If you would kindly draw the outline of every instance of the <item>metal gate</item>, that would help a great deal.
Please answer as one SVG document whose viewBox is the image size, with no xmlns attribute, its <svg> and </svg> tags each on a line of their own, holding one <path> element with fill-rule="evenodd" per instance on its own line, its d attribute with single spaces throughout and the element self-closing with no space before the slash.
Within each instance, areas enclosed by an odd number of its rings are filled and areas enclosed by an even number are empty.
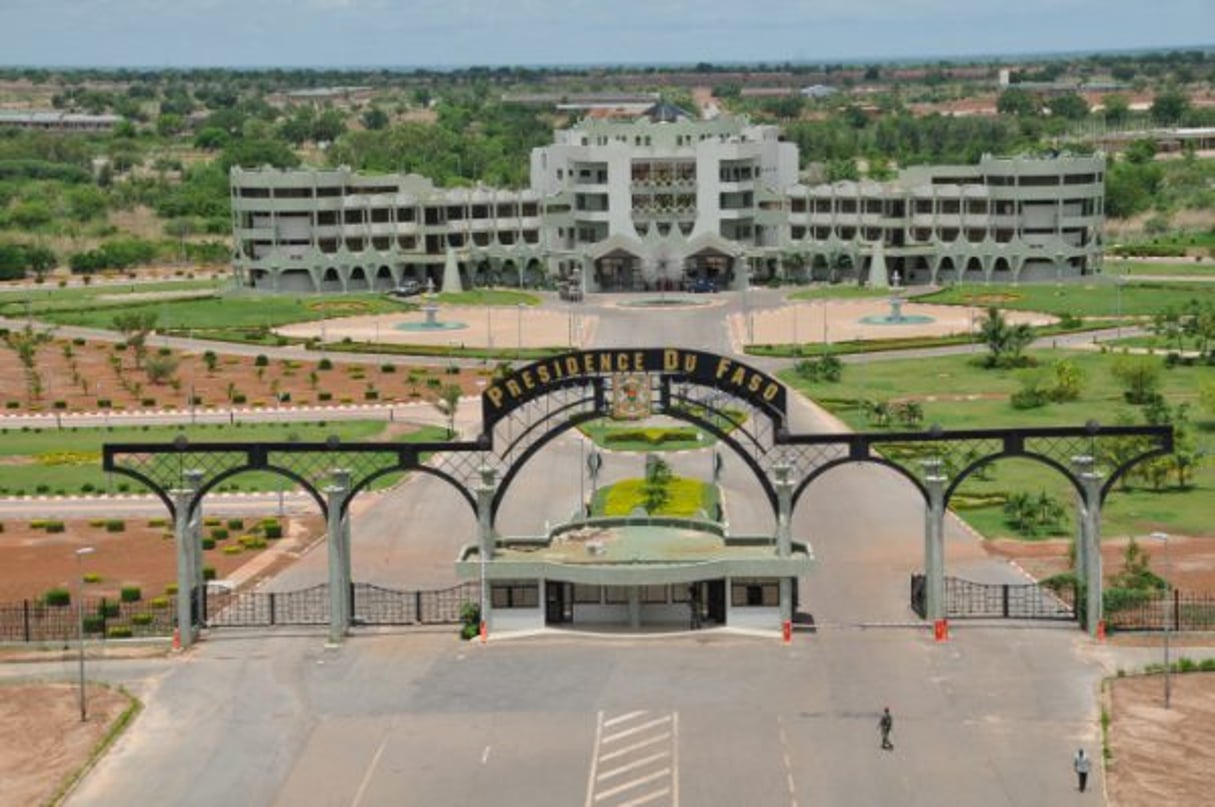
<svg viewBox="0 0 1215 807">
<path fill-rule="evenodd" d="M 199 622 L 206 628 L 327 625 L 330 618 L 329 585 L 324 583 L 291 592 L 232 591 L 207 587 Z M 354 625 L 454 624 L 460 622 L 460 611 L 465 602 L 478 602 L 479 586 L 475 583 L 466 583 L 440 590 L 397 590 L 366 583 L 354 583 L 351 587 Z"/>
<path fill-rule="evenodd" d="M 1076 605 L 1077 599 L 1075 588 L 1068 586 L 1057 590 L 1037 583 L 1015 584 L 998 584 L 980 583 L 953 577 L 945 577 L 945 617 L 953 619 L 1015 619 L 1073 621 L 1077 619 Z M 925 617 L 925 575 L 913 574 L 911 580 L 911 607 L 921 617 Z"/>
</svg>

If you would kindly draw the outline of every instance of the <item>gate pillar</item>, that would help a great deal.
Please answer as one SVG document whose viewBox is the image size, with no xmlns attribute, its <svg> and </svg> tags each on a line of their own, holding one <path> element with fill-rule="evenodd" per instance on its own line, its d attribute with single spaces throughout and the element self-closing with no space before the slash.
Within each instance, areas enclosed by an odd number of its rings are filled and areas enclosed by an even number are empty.
<svg viewBox="0 0 1215 807">
<path fill-rule="evenodd" d="M 1082 536 L 1084 544 L 1086 595 L 1085 626 L 1090 635 L 1096 636 L 1103 618 L 1103 566 L 1100 545 L 1100 520 L 1102 476 L 1094 467 L 1092 457 L 1085 457 L 1083 464 L 1086 470 L 1079 475 L 1083 492 L 1084 506 L 1081 516 Z"/>
<path fill-rule="evenodd" d="M 777 518 L 777 555 L 781 558 L 788 558 L 791 554 L 791 519 L 793 484 L 790 478 L 791 467 L 788 463 L 782 462 L 773 468 L 778 507 Z M 792 579 L 782 577 L 779 581 L 779 598 L 780 618 L 782 625 L 791 621 L 793 616 L 792 591 Z"/>
<path fill-rule="evenodd" d="M 193 644 L 195 637 L 194 605 L 195 599 L 195 581 L 197 574 L 194 568 L 195 555 L 191 546 L 193 533 L 190 524 L 190 506 L 194 496 L 194 491 L 186 487 L 171 491 L 174 507 L 174 539 L 176 551 L 177 571 L 177 586 L 176 619 L 181 648 L 186 649 Z"/>
<path fill-rule="evenodd" d="M 198 590 L 199 606 L 198 621 L 202 622 L 203 608 L 203 602 L 205 598 L 205 585 L 202 543 L 201 545 L 203 520 L 201 500 L 192 510 L 188 525 L 188 543 L 192 557 L 193 587 Z M 203 474 L 201 470 L 193 469 L 184 473 L 187 488 L 196 495 L 203 485 Z"/>
<path fill-rule="evenodd" d="M 330 601 L 329 642 L 338 645 L 343 639 L 350 625 L 349 602 L 350 580 L 346 565 L 347 551 L 344 545 L 348 535 L 345 520 L 344 505 L 349 494 L 350 484 L 349 470 L 335 468 L 332 472 L 332 483 L 325 491 L 327 498 L 327 533 L 329 597 Z"/>
<path fill-rule="evenodd" d="M 1082 584 L 1087 583 L 1088 561 L 1087 557 L 1088 551 L 1086 507 L 1086 498 L 1084 493 L 1076 492 L 1075 496 L 1077 517 L 1073 571 L 1078 581 Z M 1084 474 L 1091 470 L 1093 462 L 1092 458 L 1088 456 L 1074 456 L 1072 460 L 1072 468 L 1076 478 L 1082 478 Z"/>
<path fill-rule="evenodd" d="M 494 468 L 483 465 L 480 470 L 481 481 L 476 490 L 478 526 L 478 555 L 480 559 L 480 602 L 481 634 L 484 639 L 492 625 L 491 602 L 486 576 L 486 564 L 493 560 L 495 546 L 492 511 L 494 496 L 497 488 L 496 479 L 496 472 Z"/>
<path fill-rule="evenodd" d="M 925 612 L 927 618 L 934 621 L 945 618 L 944 587 L 944 520 L 945 512 L 944 493 L 946 478 L 943 473 L 941 459 L 936 458 L 923 462 L 925 472 L 925 485 L 928 495 L 926 505 L 924 559 L 925 581 Z"/>
</svg>

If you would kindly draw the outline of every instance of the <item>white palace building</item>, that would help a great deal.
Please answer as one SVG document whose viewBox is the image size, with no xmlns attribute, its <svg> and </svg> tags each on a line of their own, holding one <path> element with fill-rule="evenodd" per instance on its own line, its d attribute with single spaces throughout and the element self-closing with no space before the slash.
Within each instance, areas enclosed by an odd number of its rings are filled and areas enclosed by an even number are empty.
<svg viewBox="0 0 1215 807">
<path fill-rule="evenodd" d="M 442 282 L 445 261 L 456 260 L 465 284 L 534 286 L 576 282 L 589 292 L 676 288 L 696 284 L 739 289 L 748 280 L 834 281 L 885 285 L 897 274 L 904 284 L 1054 280 L 1101 271 L 1105 157 L 1072 155 L 984 157 L 974 166 L 910 166 L 890 182 L 801 183 L 797 145 L 781 141 L 779 128 L 735 118 L 696 120 L 662 101 L 634 120 L 592 119 L 556 132 L 553 144 L 532 150 L 529 189 L 439 188 L 421 175 L 363 175 L 346 168 L 320 170 L 232 169 L 231 180 L 235 272 L 241 283 L 269 290 L 340 292 L 387 290 L 407 280 Z"/>
</svg>

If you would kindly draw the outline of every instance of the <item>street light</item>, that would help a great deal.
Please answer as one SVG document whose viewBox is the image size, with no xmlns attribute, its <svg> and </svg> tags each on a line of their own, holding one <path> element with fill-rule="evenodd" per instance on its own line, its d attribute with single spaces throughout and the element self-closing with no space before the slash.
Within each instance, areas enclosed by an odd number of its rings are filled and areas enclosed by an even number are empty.
<svg viewBox="0 0 1215 807">
<path fill-rule="evenodd" d="M 79 700 L 80 720 L 84 723 L 87 719 L 87 712 L 85 686 L 84 624 L 83 614 L 84 610 L 83 591 L 82 560 L 84 555 L 92 554 L 95 550 L 92 546 L 75 549 L 76 565 L 76 587 L 78 596 L 77 609 L 78 620 Z"/>
<path fill-rule="evenodd" d="M 1171 619 L 1170 608 L 1172 586 L 1167 577 L 1165 577 L 1165 597 L 1162 604 L 1163 618 L 1163 632 L 1164 640 L 1163 644 L 1164 662 L 1164 703 L 1166 709 L 1170 708 L 1171 696 L 1170 657 L 1170 623 Z M 1168 534 L 1161 532 L 1154 532 L 1149 536 L 1153 539 L 1162 541 L 1164 549 L 1164 564 L 1171 572 L 1171 567 L 1168 561 Z"/>
</svg>

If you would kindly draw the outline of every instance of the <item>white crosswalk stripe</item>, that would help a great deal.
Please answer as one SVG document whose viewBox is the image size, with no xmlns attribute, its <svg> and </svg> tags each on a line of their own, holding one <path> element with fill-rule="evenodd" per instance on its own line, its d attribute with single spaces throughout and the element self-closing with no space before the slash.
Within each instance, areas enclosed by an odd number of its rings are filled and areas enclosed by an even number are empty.
<svg viewBox="0 0 1215 807">
<path fill-rule="evenodd" d="M 587 807 L 678 807 L 678 714 L 635 710 L 612 715 L 599 712 L 586 801 Z"/>
</svg>

